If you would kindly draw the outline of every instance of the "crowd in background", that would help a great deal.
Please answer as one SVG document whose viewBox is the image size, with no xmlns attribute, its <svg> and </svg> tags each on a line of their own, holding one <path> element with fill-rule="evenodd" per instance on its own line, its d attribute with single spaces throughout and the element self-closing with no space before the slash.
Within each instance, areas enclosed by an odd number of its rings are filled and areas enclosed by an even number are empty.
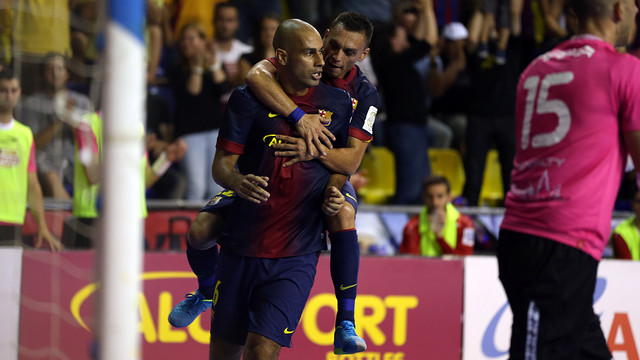
<svg viewBox="0 0 640 360">
<path fill-rule="evenodd" d="M 376 25 L 370 54 L 359 66 L 381 93 L 381 101 L 371 146 L 383 146 L 393 151 L 396 170 L 396 190 L 391 202 L 397 204 L 423 204 L 423 181 L 431 172 L 427 148 L 452 148 L 464 158 L 466 181 L 461 198 L 451 200 L 471 206 L 478 206 L 487 152 L 494 148 L 498 150 L 504 194 L 508 189 L 515 149 L 514 126 L 515 90 L 520 72 L 536 57 L 572 35 L 573 18 L 565 10 L 567 0 L 325 0 L 148 0 L 146 29 L 147 57 L 147 146 L 151 163 L 177 140 L 186 144 L 185 154 L 146 192 L 149 198 L 180 199 L 205 202 L 222 189 L 212 180 L 210 169 L 223 110 L 232 88 L 243 84 L 248 70 L 259 60 L 275 55 L 270 42 L 281 19 L 294 17 L 309 21 L 322 34 L 332 19 L 342 11 L 356 11 L 367 17 Z M 80 114 L 99 111 L 99 89 L 104 75 L 100 56 L 104 43 L 102 2 L 94 0 L 0 0 L 0 66 L 12 68 L 20 77 L 24 97 L 14 117 L 33 129 L 38 173 L 45 197 L 68 200 L 73 194 L 73 162 L 75 157 L 73 125 L 58 118 L 63 108 Z M 429 7 L 440 31 L 438 39 L 425 39 L 420 31 L 432 17 L 424 16 Z M 632 178 L 626 176 L 621 192 L 620 208 L 628 209 L 634 195 Z M 638 36 L 635 45 L 625 50 L 640 56 Z"/>
</svg>

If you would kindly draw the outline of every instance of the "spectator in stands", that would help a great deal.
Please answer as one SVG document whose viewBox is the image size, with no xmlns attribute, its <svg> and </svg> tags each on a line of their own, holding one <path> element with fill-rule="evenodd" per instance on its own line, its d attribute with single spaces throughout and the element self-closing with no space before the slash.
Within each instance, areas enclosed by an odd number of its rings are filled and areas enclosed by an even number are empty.
<svg viewBox="0 0 640 360">
<path fill-rule="evenodd" d="M 228 80 L 232 87 L 241 86 L 246 75 L 240 76 L 238 69 L 238 62 L 242 54 L 253 52 L 253 47 L 239 40 L 235 37 L 240 25 L 238 8 L 231 3 L 223 2 L 216 5 L 214 17 L 214 23 L 215 35 L 213 41 L 213 47 L 217 57 L 223 64 Z M 223 99 L 223 103 L 227 102 L 230 91 Z"/>
<path fill-rule="evenodd" d="M 73 218 L 65 219 L 63 234 L 63 242 L 68 248 L 92 248 L 97 235 L 97 219 L 99 215 L 98 203 L 100 178 L 100 165 L 103 145 L 102 132 L 103 126 L 101 116 L 96 112 L 86 114 L 74 129 L 75 144 L 74 181 L 75 186 L 73 196 Z M 144 188 L 148 189 L 162 177 L 173 163 L 179 161 L 184 155 L 187 149 L 186 144 L 179 138 L 176 142 L 164 146 L 161 154 L 157 156 L 152 165 L 147 154 L 140 162 L 141 169 L 144 173 Z M 137 202 L 133 201 L 133 205 L 139 204 L 142 217 L 147 218 L 146 198 L 144 196 Z"/>
<path fill-rule="evenodd" d="M 479 39 L 478 54 L 479 58 L 488 58 L 490 51 L 490 40 L 492 33 L 498 33 L 495 49 L 495 63 L 498 65 L 504 65 L 507 60 L 507 56 L 506 52 L 510 36 L 519 36 L 521 32 L 521 17 L 524 0 L 483 0 L 481 5 L 482 17 Z"/>
<path fill-rule="evenodd" d="M 156 82 L 156 78 L 159 68 L 162 52 L 164 42 L 163 37 L 163 26 L 165 18 L 164 0 L 147 0 L 146 28 L 147 66 L 147 84 L 152 85 Z"/>
<path fill-rule="evenodd" d="M 215 146 L 222 114 L 220 101 L 221 97 L 229 88 L 226 75 L 222 68 L 221 60 L 217 51 L 212 46 L 207 46 L 204 31 L 198 23 L 189 23 L 184 26 L 179 36 L 179 49 L 180 61 L 178 65 L 169 71 L 169 79 L 176 104 L 176 112 L 174 116 L 174 138 L 182 137 L 187 144 L 189 149 L 182 160 L 181 165 L 188 181 L 186 199 L 191 200 L 202 200 L 210 198 L 223 189 L 214 182 L 211 173 L 211 167 L 215 153 Z"/>
<path fill-rule="evenodd" d="M 72 210 L 73 218 L 65 219 L 62 238 L 62 242 L 69 248 L 91 248 L 93 241 L 97 235 L 97 224 L 98 210 L 97 203 L 99 192 L 100 172 L 100 160 L 102 145 L 102 122 L 97 113 L 90 113 L 85 116 L 75 129 L 74 134 L 75 139 L 74 180 L 73 203 Z"/>
<path fill-rule="evenodd" d="M 634 215 L 625 220 L 615 228 L 611 238 L 615 258 L 619 259 L 640 260 L 640 191 L 636 191 L 634 198 L 632 200 L 632 207 Z"/>
<path fill-rule="evenodd" d="M 431 175 L 423 182 L 423 199 L 424 205 L 420 213 L 409 220 L 404 229 L 402 242 L 399 249 L 399 253 L 406 254 L 414 254 L 426 256 L 440 256 L 444 254 L 469 255 L 473 253 L 475 238 L 475 231 L 472 219 L 458 211 L 451 203 L 450 184 L 446 178 L 438 175 Z"/>
<path fill-rule="evenodd" d="M 394 24 L 387 26 L 376 32 L 375 50 L 372 54 L 374 65 L 387 109 L 387 119 L 385 133 L 387 147 L 394 152 L 396 168 L 396 193 L 394 202 L 400 204 L 420 204 L 421 181 L 431 172 L 427 152 L 428 145 L 427 136 L 427 110 L 425 105 L 426 89 L 421 77 L 414 64 L 426 56 L 437 41 L 437 29 L 431 0 L 423 0 L 419 2 L 403 3 L 403 10 L 416 15 L 415 33 L 409 35 L 405 27 Z"/>
<path fill-rule="evenodd" d="M 465 159 L 465 165 L 466 181 L 463 195 L 467 200 L 469 206 L 477 206 L 481 189 L 487 153 L 494 144 L 498 149 L 504 193 L 506 194 L 510 186 L 511 173 L 515 151 L 515 96 L 517 83 L 522 69 L 522 43 L 520 37 L 512 37 L 509 41 L 506 54 L 507 58 L 506 64 L 502 66 L 498 65 L 494 57 L 482 58 L 473 53 L 468 57 L 467 65 L 471 78 L 471 86 L 469 104 L 469 112 L 467 130 L 467 149 Z"/>
<path fill-rule="evenodd" d="M 453 130 L 453 147 L 459 150 L 461 154 L 465 154 L 465 142 L 469 96 L 471 80 L 466 65 L 465 44 L 469 34 L 463 24 L 456 22 L 451 22 L 442 29 L 442 37 L 439 48 L 440 56 L 433 56 L 430 64 L 431 70 L 429 74 L 429 88 L 433 98 L 432 111 L 435 116 Z"/>
<path fill-rule="evenodd" d="M 38 167 L 38 174 L 42 184 L 44 196 L 59 199 L 70 199 L 68 189 L 73 183 L 73 161 L 74 157 L 73 130 L 84 114 L 94 111 L 89 97 L 66 88 L 69 75 L 66 66 L 66 60 L 60 53 L 51 53 L 44 58 L 41 66 L 42 84 L 42 90 L 31 96 L 26 97 L 22 103 L 21 116 L 24 124 L 30 127 L 33 132 L 37 153 L 36 160 Z M 72 111 L 68 112 L 64 109 L 70 106 Z"/>
<path fill-rule="evenodd" d="M 453 22 L 459 22 L 462 9 L 466 4 L 464 4 L 473 2 L 469 0 L 434 0 L 434 11 L 436 16 L 438 27 L 440 29 L 449 24 Z"/>
<path fill-rule="evenodd" d="M 238 28 L 234 32 L 234 37 L 245 43 L 250 43 L 252 39 L 251 38 L 257 30 L 261 19 L 266 13 L 273 14 L 279 18 L 282 16 L 282 0 L 229 0 L 229 5 L 230 5 L 237 9 Z M 303 1 L 297 1 L 300 2 L 307 2 L 308 0 Z M 219 26 L 214 24 L 215 27 Z"/>
<path fill-rule="evenodd" d="M 164 97 L 148 92 L 146 100 L 146 114 L 147 150 L 150 163 L 154 163 L 162 153 L 173 140 L 173 123 L 170 109 L 168 104 Z M 184 199 L 186 193 L 187 183 L 186 177 L 178 166 L 171 166 L 167 171 L 147 192 L 147 197 L 155 199 Z"/>
<path fill-rule="evenodd" d="M 202 27 L 205 33 L 206 39 L 211 39 L 214 35 L 213 21 L 216 4 L 227 1 L 225 0 L 165 0 L 165 5 L 167 8 L 173 30 L 172 35 L 172 39 L 177 39 L 182 28 L 189 23 L 199 23 Z"/>
<path fill-rule="evenodd" d="M 356 0 L 342 0 L 335 3 L 335 9 L 332 9 L 333 12 L 338 13 L 345 11 L 349 11 L 359 13 L 368 18 L 373 23 L 375 28 L 377 28 L 392 21 L 393 6 L 399 1 L 395 0 L 370 0 L 366 1 Z"/>
<path fill-rule="evenodd" d="M 567 39 L 572 34 L 567 23 L 568 18 L 565 15 L 565 10 L 568 0 L 540 0 L 540 7 L 541 9 L 545 27 L 543 50 L 551 49 L 557 45 L 562 41 Z"/>
<path fill-rule="evenodd" d="M 100 4 L 95 0 L 86 0 L 78 2 L 71 10 L 70 19 L 71 31 L 70 36 L 71 42 L 72 56 L 69 62 L 70 74 L 70 82 L 76 84 L 81 87 L 86 85 L 87 80 L 92 76 L 92 65 L 94 65 L 98 56 L 97 42 L 99 38 L 100 24 L 98 20 L 98 13 L 100 9 Z"/>
<path fill-rule="evenodd" d="M 252 66 L 261 60 L 275 56 L 275 52 L 272 43 L 275 32 L 281 21 L 275 15 L 265 14 L 262 19 L 254 37 L 254 48 L 253 52 L 243 54 L 238 62 L 238 76 L 242 83 L 244 83 L 247 75 Z"/>
<path fill-rule="evenodd" d="M 13 20 L 13 9 L 10 7 L 0 6 L 0 24 L 2 24 L 0 27 L 0 67 L 11 62 L 12 52 L 12 29 L 11 25 Z M 7 4 L 7 2 L 3 2 L 2 4 Z"/>
<path fill-rule="evenodd" d="M 295 0 L 285 0 L 286 4 L 292 18 L 297 18 L 310 23 L 315 27 L 320 28 L 327 21 L 325 18 L 326 10 L 333 11 L 333 9 L 327 9 L 334 6 L 328 2 L 317 0 L 307 0 L 303 1 Z"/>
<path fill-rule="evenodd" d="M 0 188 L 0 244 L 7 245 L 22 245 L 22 226 L 24 222 L 27 204 L 38 226 L 38 232 L 35 246 L 39 248 L 44 240 L 52 250 L 57 251 L 62 249 L 61 243 L 50 233 L 44 214 L 42 193 L 36 172 L 34 139 L 30 129 L 14 119 L 13 112 L 21 93 L 19 80 L 8 70 L 1 70 L 0 75 L 0 180 L 2 184 Z"/>
<path fill-rule="evenodd" d="M 66 0 L 17 0 L 10 2 L 5 2 L 13 5 L 13 44 L 14 70 L 19 73 L 24 95 L 30 95 L 39 90 L 38 83 L 38 70 L 47 54 L 54 52 L 61 54 L 68 58 L 71 54 L 70 39 L 70 6 L 74 6 L 74 1 Z"/>
<path fill-rule="evenodd" d="M 436 57 L 432 56 L 436 47 L 433 45 L 432 51 L 414 62 L 413 66 L 421 77 L 424 94 L 424 106 L 428 115 L 426 120 L 427 126 L 427 143 L 429 148 L 450 148 L 453 138 L 453 130 L 438 119 L 429 115 L 433 100 L 428 83 L 432 68 L 430 64 L 434 63 L 436 69 L 441 70 L 442 66 L 440 59 Z M 395 9 L 394 14 L 394 18 L 397 23 L 405 29 L 408 34 L 414 34 L 420 24 L 420 15 L 417 9 L 423 5 L 413 0 L 401 2 Z M 436 44 L 437 42 L 437 33 L 436 35 Z"/>
</svg>

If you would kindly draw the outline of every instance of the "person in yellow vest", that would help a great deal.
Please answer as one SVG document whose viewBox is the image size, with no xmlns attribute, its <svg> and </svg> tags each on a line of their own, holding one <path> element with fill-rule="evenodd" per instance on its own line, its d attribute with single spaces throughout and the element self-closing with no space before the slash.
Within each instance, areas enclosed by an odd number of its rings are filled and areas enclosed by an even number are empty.
<svg viewBox="0 0 640 360">
<path fill-rule="evenodd" d="M 102 121 L 98 113 L 93 112 L 84 116 L 74 127 L 75 143 L 73 203 L 72 209 L 73 217 L 65 219 L 62 242 L 68 247 L 77 248 L 91 248 L 93 240 L 97 234 L 96 220 L 98 216 L 98 203 L 100 174 L 100 160 L 102 145 Z"/>
<path fill-rule="evenodd" d="M 0 243 L 4 245 L 21 245 L 22 226 L 25 218 L 27 204 L 38 225 L 38 233 L 34 246 L 40 247 L 44 240 L 53 251 L 60 251 L 63 247 L 59 240 L 50 233 L 44 215 L 42 192 L 36 173 L 35 156 L 35 147 L 31 130 L 13 118 L 13 111 L 21 95 L 21 90 L 19 81 L 9 69 L 0 71 L 0 184 Z"/>
<path fill-rule="evenodd" d="M 632 203 L 634 215 L 625 220 L 616 227 L 611 237 L 614 255 L 615 258 L 619 259 L 640 260 L 640 191 L 636 191 Z"/>
<path fill-rule="evenodd" d="M 472 255 L 475 237 L 475 229 L 472 219 L 458 211 L 451 203 L 450 184 L 444 176 L 432 175 L 425 179 L 422 186 L 423 192 L 422 196 L 424 204 L 419 214 L 409 220 L 403 231 L 403 239 L 398 252 L 404 254 L 413 254 L 433 257 L 446 254 L 465 255 Z"/>
<path fill-rule="evenodd" d="M 100 174 L 100 166 L 102 151 L 102 120 L 97 111 L 84 116 L 80 122 L 68 118 L 75 130 L 75 150 L 73 204 L 73 218 L 66 220 L 63 235 L 63 243 L 70 247 L 77 248 L 91 248 L 97 233 L 96 223 L 99 213 L 98 205 Z M 185 142 L 180 139 L 160 147 L 164 149 L 151 166 L 146 155 L 141 163 L 141 170 L 144 174 L 144 189 L 148 189 L 167 171 L 171 164 L 182 159 L 187 148 Z M 145 195 L 143 189 L 140 205 L 142 219 L 148 216 Z"/>
</svg>

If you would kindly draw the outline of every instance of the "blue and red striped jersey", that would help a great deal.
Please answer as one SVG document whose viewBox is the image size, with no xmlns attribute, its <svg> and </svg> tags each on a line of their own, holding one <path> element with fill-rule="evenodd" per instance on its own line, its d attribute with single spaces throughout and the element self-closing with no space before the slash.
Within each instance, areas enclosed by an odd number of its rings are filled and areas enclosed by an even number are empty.
<svg viewBox="0 0 640 360">
<path fill-rule="evenodd" d="M 220 245 L 233 252 L 243 256 L 272 258 L 302 255 L 325 249 L 323 221 L 321 207 L 324 197 L 324 191 L 331 172 L 317 160 L 300 162 L 288 167 L 282 167 L 288 158 L 275 156 L 272 146 L 276 143 L 275 134 L 295 135 L 295 128 L 282 116 L 272 112 L 258 101 L 248 87 L 242 85 L 233 92 L 225 111 L 217 143 L 218 148 L 240 155 L 237 165 L 241 173 L 269 177 L 269 184 L 266 190 L 270 193 L 269 200 L 259 205 L 240 198 L 234 201 L 219 240 Z M 335 147 L 345 147 L 347 143 L 349 119 L 352 112 L 352 104 L 346 91 L 320 83 L 317 87 L 310 88 L 306 96 L 290 97 L 305 113 L 318 113 L 331 121 L 326 125 L 336 138 Z"/>
<path fill-rule="evenodd" d="M 379 98 L 377 90 L 369 81 L 367 77 L 362 72 L 356 64 L 349 73 L 345 79 L 323 76 L 322 81 L 333 86 L 347 91 L 351 97 L 354 111 L 350 123 L 349 135 L 367 143 L 372 140 L 374 123 L 377 112 L 377 106 Z"/>
</svg>

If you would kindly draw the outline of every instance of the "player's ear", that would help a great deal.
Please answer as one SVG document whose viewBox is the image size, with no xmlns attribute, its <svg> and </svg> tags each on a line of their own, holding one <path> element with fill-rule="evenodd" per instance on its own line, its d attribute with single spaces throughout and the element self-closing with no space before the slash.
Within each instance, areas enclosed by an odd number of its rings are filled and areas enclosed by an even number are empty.
<svg viewBox="0 0 640 360">
<path fill-rule="evenodd" d="M 360 61 L 364 60 L 369 53 L 370 52 L 370 48 L 366 48 L 363 52 L 358 60 L 359 61 Z"/>
<path fill-rule="evenodd" d="M 324 40 L 328 37 L 330 30 L 330 29 L 326 29 L 323 36 L 323 40 Z"/>
<path fill-rule="evenodd" d="M 277 49 L 276 50 L 276 56 L 275 54 L 276 59 L 280 65 L 286 65 L 288 61 L 288 55 L 286 50 L 279 48 Z"/>
<path fill-rule="evenodd" d="M 622 0 L 617 0 L 613 5 L 613 21 L 616 23 L 620 22 L 623 18 L 624 12 L 625 10 L 624 5 Z"/>
</svg>

